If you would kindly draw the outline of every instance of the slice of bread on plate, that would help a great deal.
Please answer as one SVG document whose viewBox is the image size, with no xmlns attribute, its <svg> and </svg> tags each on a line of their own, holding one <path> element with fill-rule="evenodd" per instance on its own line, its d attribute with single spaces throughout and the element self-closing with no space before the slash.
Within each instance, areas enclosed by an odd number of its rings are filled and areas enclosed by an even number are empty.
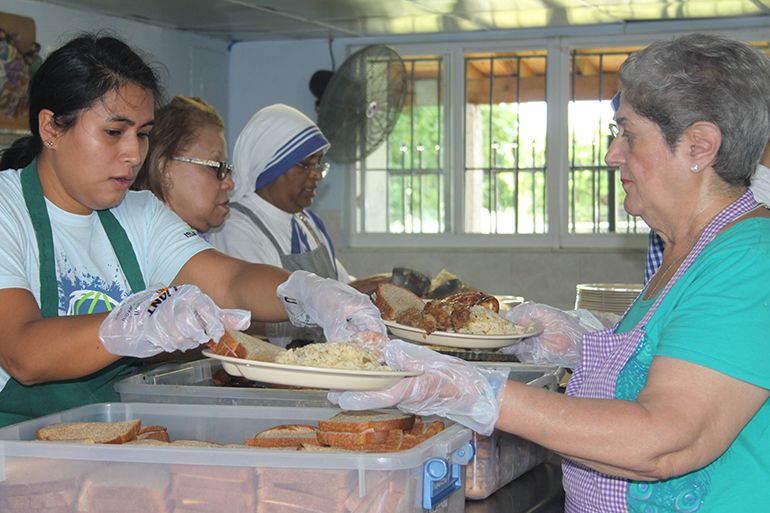
<svg viewBox="0 0 770 513">
<path fill-rule="evenodd" d="M 426 303 L 420 297 L 403 287 L 390 283 L 380 283 L 372 297 L 374 303 L 380 311 L 382 319 L 387 320 L 393 320 L 406 311 L 412 309 L 422 310 Z"/>
<path fill-rule="evenodd" d="M 226 328 L 225 333 L 218 342 L 210 341 L 206 344 L 215 354 L 243 359 L 266 361 L 270 362 L 274 361 L 276 356 L 286 351 L 286 349 L 242 332 L 237 331 Z"/>
<path fill-rule="evenodd" d="M 120 422 L 64 422 L 48 425 L 37 430 L 37 439 L 48 441 L 81 441 L 91 439 L 94 443 L 121 444 L 136 439 L 141 427 L 141 419 L 134 419 Z"/>
<path fill-rule="evenodd" d="M 304 443 L 318 445 L 319 443 L 317 436 L 318 428 L 308 425 L 281 425 L 263 431 L 252 437 L 247 440 L 246 445 L 260 447 L 298 447 Z"/>
</svg>

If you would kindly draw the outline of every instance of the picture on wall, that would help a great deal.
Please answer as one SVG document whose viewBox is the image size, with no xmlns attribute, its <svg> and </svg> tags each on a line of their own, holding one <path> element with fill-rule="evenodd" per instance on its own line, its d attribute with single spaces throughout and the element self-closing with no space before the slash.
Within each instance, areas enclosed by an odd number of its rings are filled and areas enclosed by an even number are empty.
<svg viewBox="0 0 770 513">
<path fill-rule="evenodd" d="M 37 41 L 35 21 L 31 18 L 0 12 L 0 130 L 28 130 L 28 122 L 27 87 L 30 79 L 41 65 L 40 46 Z"/>
</svg>

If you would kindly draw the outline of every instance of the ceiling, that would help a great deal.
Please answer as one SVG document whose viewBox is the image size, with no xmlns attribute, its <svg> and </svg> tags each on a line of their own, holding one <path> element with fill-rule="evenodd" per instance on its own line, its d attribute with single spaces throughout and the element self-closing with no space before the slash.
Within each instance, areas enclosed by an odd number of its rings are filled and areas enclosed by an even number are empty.
<svg viewBox="0 0 770 513">
<path fill-rule="evenodd" d="M 598 24 L 621 24 L 656 20 L 708 19 L 722 17 L 754 17 L 770 15 L 770 0 L 130 0 L 42 0 L 48 3 L 185 31 L 229 41 L 256 41 L 298 39 L 313 39 L 496 31 L 524 28 L 565 27 Z"/>
</svg>

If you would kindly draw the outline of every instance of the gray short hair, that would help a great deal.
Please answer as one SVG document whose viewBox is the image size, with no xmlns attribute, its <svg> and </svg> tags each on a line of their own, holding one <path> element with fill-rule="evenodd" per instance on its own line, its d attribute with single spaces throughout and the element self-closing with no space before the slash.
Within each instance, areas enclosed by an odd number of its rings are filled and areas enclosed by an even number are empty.
<svg viewBox="0 0 770 513">
<path fill-rule="evenodd" d="M 674 151 L 684 131 L 697 121 L 707 121 L 715 124 L 721 131 L 722 143 L 713 165 L 718 176 L 732 186 L 748 186 L 764 149 L 770 138 L 770 58 L 757 49 L 737 40 L 717 35 L 691 34 L 668 40 L 658 41 L 630 55 L 619 71 L 619 80 L 623 99 L 640 115 L 656 123 L 661 130 L 670 149 Z"/>
</svg>

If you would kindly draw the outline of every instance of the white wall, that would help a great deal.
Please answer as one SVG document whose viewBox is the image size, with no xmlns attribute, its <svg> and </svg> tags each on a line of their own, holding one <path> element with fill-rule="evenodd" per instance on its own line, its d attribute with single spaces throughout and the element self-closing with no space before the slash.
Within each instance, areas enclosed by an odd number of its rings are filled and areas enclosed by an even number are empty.
<svg viewBox="0 0 770 513">
<path fill-rule="evenodd" d="M 108 30 L 147 54 L 150 61 L 159 62 L 169 98 L 177 94 L 201 96 L 215 107 L 226 119 L 229 111 L 228 86 L 229 53 L 226 42 L 179 31 L 166 29 L 132 21 L 97 15 L 60 7 L 51 4 L 25 0 L 0 0 L 0 11 L 31 18 L 35 21 L 37 38 L 42 47 L 43 57 L 81 31 L 93 31 Z"/>
<path fill-rule="evenodd" d="M 284 103 L 301 111 L 311 119 L 316 121 L 315 98 L 309 90 L 309 81 L 314 72 L 320 69 L 333 69 L 327 41 L 317 40 L 303 41 L 278 41 L 234 44 L 231 49 L 230 90 L 230 122 L 227 129 L 227 138 L 231 152 L 239 133 L 253 115 L 262 108 L 277 103 Z M 343 174 L 340 168 L 332 168 L 328 177 L 319 184 L 313 210 L 341 211 L 343 198 Z M 341 62 L 341 49 L 335 49 L 335 59 L 337 67 Z"/>
</svg>

